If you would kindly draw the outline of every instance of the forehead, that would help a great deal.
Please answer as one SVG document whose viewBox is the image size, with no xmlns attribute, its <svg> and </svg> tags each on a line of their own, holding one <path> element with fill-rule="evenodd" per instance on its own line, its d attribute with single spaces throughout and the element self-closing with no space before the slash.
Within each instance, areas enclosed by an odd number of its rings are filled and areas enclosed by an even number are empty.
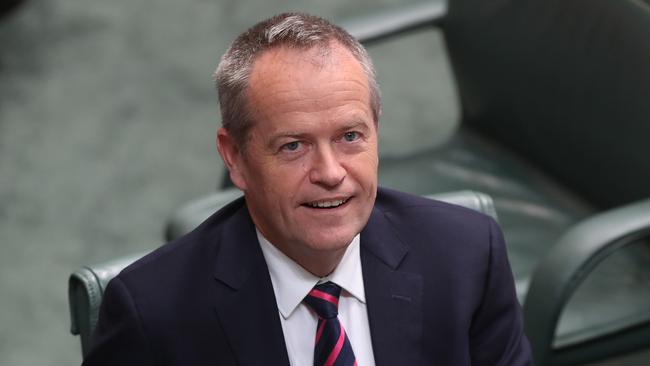
<svg viewBox="0 0 650 366">
<path fill-rule="evenodd" d="M 285 46 L 273 48 L 262 53 L 253 64 L 247 92 L 249 106 L 256 121 L 264 120 L 278 112 L 308 113 L 312 111 L 321 111 L 343 106 L 351 106 L 370 111 L 370 96 L 367 77 L 361 65 L 349 50 L 333 41 L 328 47 L 314 47 L 307 49 L 292 48 Z"/>
<path fill-rule="evenodd" d="M 276 90 L 269 90 L 268 87 L 302 89 L 317 86 L 318 83 L 342 81 L 346 80 L 358 82 L 367 88 L 368 81 L 361 65 L 349 50 L 336 42 L 332 42 L 327 46 L 317 46 L 309 48 L 295 48 L 287 46 L 280 46 L 264 51 L 253 63 L 249 81 L 249 94 L 258 95 L 265 92 L 276 92 Z"/>
</svg>

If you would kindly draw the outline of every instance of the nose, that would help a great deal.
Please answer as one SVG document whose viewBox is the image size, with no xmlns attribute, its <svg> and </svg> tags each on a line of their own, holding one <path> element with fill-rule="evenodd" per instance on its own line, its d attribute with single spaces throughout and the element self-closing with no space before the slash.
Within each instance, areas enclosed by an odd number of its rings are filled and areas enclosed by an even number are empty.
<svg viewBox="0 0 650 366">
<path fill-rule="evenodd" d="M 317 149 L 314 155 L 312 165 L 309 175 L 311 183 L 321 185 L 327 187 L 334 187 L 339 185 L 343 181 L 347 174 L 346 169 L 341 164 L 338 157 L 331 147 L 328 146 Z"/>
</svg>

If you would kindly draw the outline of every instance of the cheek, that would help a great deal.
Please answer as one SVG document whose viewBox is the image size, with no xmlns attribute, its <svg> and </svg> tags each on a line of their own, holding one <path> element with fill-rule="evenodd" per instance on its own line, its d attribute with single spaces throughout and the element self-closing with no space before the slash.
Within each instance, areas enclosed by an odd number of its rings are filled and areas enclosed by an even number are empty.
<svg viewBox="0 0 650 366">
<path fill-rule="evenodd" d="M 284 166 L 274 168 L 260 173 L 260 181 L 262 184 L 261 190 L 267 200 L 272 204 L 284 206 L 293 206 L 296 194 L 299 192 L 304 175 L 305 169 L 299 167 L 289 168 Z"/>
<path fill-rule="evenodd" d="M 294 190 L 300 186 L 307 176 L 310 170 L 310 164 L 308 159 L 305 157 L 295 161 L 276 165 L 266 171 L 267 176 L 277 184 L 283 190 Z"/>
<path fill-rule="evenodd" d="M 360 177 L 364 182 L 364 184 L 369 184 L 376 185 L 377 176 L 378 168 L 378 157 L 376 153 L 371 152 L 367 152 L 359 162 L 357 167 L 359 170 L 361 177 Z"/>
</svg>

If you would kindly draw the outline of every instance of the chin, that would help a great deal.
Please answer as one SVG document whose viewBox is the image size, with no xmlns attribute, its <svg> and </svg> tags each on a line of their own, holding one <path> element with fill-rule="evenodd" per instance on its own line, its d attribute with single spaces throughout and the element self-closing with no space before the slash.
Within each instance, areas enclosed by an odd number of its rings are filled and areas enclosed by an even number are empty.
<svg viewBox="0 0 650 366">
<path fill-rule="evenodd" d="M 335 233 L 330 232 L 323 235 L 323 233 L 316 235 L 311 235 L 311 240 L 308 239 L 308 244 L 313 250 L 318 251 L 336 251 L 347 248 L 347 247 L 358 233 L 358 231 L 354 230 L 344 230 L 347 232 L 343 233 L 339 232 Z"/>
</svg>

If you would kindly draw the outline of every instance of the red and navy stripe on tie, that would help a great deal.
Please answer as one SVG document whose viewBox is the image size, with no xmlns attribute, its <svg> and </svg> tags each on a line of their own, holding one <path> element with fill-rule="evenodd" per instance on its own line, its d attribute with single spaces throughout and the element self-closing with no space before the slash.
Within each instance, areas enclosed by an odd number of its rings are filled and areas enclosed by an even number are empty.
<svg viewBox="0 0 650 366">
<path fill-rule="evenodd" d="M 319 317 L 316 333 L 314 356 L 314 366 L 356 366 L 357 364 L 350 342 L 344 329 L 338 318 L 338 305 L 341 288 L 332 282 L 327 282 L 315 286 L 306 297 L 304 301 Z"/>
</svg>

